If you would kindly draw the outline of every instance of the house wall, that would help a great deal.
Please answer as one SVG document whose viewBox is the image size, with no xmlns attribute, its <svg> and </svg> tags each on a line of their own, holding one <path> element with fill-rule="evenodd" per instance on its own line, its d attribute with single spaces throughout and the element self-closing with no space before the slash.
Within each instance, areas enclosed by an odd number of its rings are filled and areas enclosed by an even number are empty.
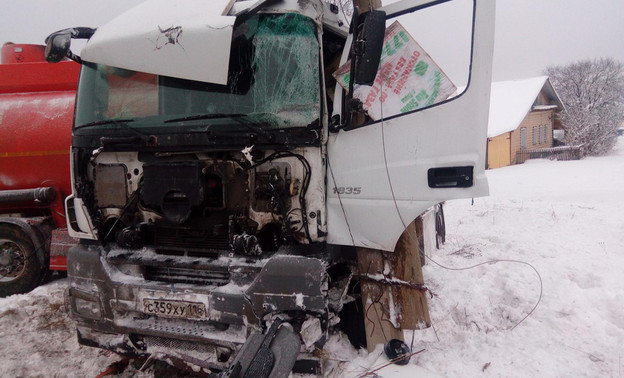
<svg viewBox="0 0 624 378">
<path fill-rule="evenodd" d="M 534 103 L 534 105 L 552 105 L 553 103 L 554 102 L 550 99 L 548 97 L 543 88 L 538 95 Z"/>
<path fill-rule="evenodd" d="M 553 143 L 553 110 L 547 110 L 543 111 L 533 111 L 528 113 L 517 129 L 511 132 L 511 164 L 516 164 L 516 156 L 518 151 L 521 150 L 521 129 L 526 128 L 526 150 L 552 147 Z M 548 137 L 540 142 L 539 133 L 540 125 L 546 128 L 545 135 Z M 536 128 L 536 144 L 533 143 L 533 129 Z"/>
<path fill-rule="evenodd" d="M 508 132 L 492 138 L 488 138 L 487 163 L 487 169 L 491 169 L 498 168 L 510 165 L 511 161 L 510 148 L 510 133 Z"/>
</svg>

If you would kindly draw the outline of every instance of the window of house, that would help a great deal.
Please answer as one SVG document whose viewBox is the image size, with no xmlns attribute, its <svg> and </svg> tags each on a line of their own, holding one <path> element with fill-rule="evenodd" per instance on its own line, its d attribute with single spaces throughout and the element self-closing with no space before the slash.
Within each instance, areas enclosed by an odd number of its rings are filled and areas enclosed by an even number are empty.
<svg viewBox="0 0 624 378">
<path fill-rule="evenodd" d="M 543 142 L 543 134 L 544 136 L 543 127 L 544 127 L 543 125 L 539 125 L 539 134 L 538 138 L 539 140 L 539 144 L 542 144 Z"/>
<path fill-rule="evenodd" d="M 547 143 L 549 140 L 548 135 L 549 137 L 549 132 L 548 132 L 549 130 L 548 125 L 544 125 L 544 143 Z"/>
<path fill-rule="evenodd" d="M 537 136 L 537 126 L 533 126 L 532 131 L 532 144 L 535 145 L 537 144 L 538 137 Z"/>
<path fill-rule="evenodd" d="M 527 145 L 527 132 L 526 127 L 522 127 L 524 128 L 521 128 L 520 139 L 521 137 L 520 145 L 521 143 L 521 149 L 526 149 Z"/>
</svg>

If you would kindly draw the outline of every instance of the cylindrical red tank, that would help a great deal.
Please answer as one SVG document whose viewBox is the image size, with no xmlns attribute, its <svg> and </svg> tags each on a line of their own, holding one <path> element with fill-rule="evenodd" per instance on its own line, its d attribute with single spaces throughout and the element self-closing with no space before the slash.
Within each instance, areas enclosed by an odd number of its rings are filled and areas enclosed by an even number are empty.
<svg viewBox="0 0 624 378">
<path fill-rule="evenodd" d="M 65 61 L 55 64 L 46 63 L 43 53 L 44 46 L 6 43 L 2 46 L 1 53 L 2 60 L 0 66 L 0 93 L 17 93 L 51 91 L 71 91 L 75 92 L 78 80 L 80 65 L 72 61 Z"/>
<path fill-rule="evenodd" d="M 42 62 L 43 54 L 39 55 L 38 62 L 29 60 L 35 56 L 38 49 L 30 45 L 5 44 L 2 49 L 3 64 L 0 65 L 0 191 L 46 187 L 54 187 L 59 193 L 51 215 L 59 227 L 64 222 L 62 216 L 62 205 L 59 212 L 58 205 L 63 198 L 71 193 L 70 172 L 70 161 L 71 129 L 76 87 L 80 68 L 79 64 L 70 61 L 53 64 Z M 22 51 L 30 62 L 5 64 L 5 50 L 15 50 L 15 46 L 26 46 Z M 0 213 L 27 213 L 42 205 L 31 204 L 29 208 L 22 208 L 23 204 L 5 203 L 0 205 Z"/>
<path fill-rule="evenodd" d="M 45 62 L 44 54 L 46 46 L 30 44 L 16 44 L 8 42 L 2 46 L 1 55 L 1 60 L 2 64 L 20 63 Z"/>
<path fill-rule="evenodd" d="M 65 91 L 63 92 L 50 92 L 11 94 L 0 94 L 0 159 L 0 190 L 25 189 L 54 185 L 59 186 L 67 196 L 71 191 L 69 169 L 69 153 L 71 142 L 71 130 L 75 93 Z"/>
</svg>

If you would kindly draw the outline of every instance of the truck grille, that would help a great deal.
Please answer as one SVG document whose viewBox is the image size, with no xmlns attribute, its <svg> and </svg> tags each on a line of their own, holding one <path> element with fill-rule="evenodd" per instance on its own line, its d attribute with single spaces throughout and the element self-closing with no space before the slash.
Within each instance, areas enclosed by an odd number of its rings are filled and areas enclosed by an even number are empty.
<svg viewBox="0 0 624 378">
<path fill-rule="evenodd" d="M 194 284 L 210 286 L 223 286 L 230 282 L 230 273 L 226 270 L 200 270 L 184 268 L 169 267 L 147 266 L 145 272 L 145 278 L 148 280 L 169 283 L 175 283 Z"/>
<path fill-rule="evenodd" d="M 208 360 L 216 360 L 216 355 L 215 346 L 208 344 L 159 337 L 147 336 L 143 338 L 145 343 L 151 351 L 158 351 L 164 353 L 171 353 L 172 351 L 184 353 L 188 353 L 193 356 L 205 361 Z"/>
<path fill-rule="evenodd" d="M 201 255 L 201 251 L 208 250 L 231 250 L 227 235 L 215 235 L 208 231 L 204 230 L 199 230 L 179 228 L 158 228 L 155 233 L 155 243 L 159 250 L 170 251 L 194 251 L 196 255 Z M 208 255 L 213 254 L 209 252 Z"/>
</svg>

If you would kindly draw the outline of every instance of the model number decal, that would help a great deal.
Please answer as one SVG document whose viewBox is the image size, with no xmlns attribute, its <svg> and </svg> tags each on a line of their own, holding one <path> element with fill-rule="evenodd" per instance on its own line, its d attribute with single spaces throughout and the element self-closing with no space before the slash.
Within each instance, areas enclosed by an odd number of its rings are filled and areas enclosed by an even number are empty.
<svg viewBox="0 0 624 378">
<path fill-rule="evenodd" d="M 334 187 L 333 190 L 334 194 L 336 194 L 343 195 L 341 194 L 350 195 L 359 195 L 361 192 L 361 187 Z"/>
</svg>

